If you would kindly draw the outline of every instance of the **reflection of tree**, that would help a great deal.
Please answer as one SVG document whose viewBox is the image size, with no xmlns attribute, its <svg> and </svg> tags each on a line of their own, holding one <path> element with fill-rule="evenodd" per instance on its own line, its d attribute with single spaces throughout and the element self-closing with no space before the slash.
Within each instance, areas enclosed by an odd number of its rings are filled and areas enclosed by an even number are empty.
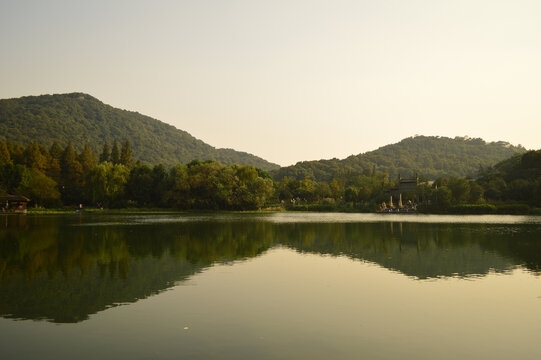
<svg viewBox="0 0 541 360">
<path fill-rule="evenodd" d="M 309 224 L 297 224 L 292 227 L 289 245 L 300 251 L 323 254 L 342 255 L 376 263 L 387 268 L 399 271 L 407 275 L 421 279 L 446 276 L 466 276 L 487 274 L 490 270 L 503 271 L 512 267 L 514 263 L 508 259 L 506 254 L 497 254 L 492 251 L 486 251 L 486 247 L 506 240 L 502 238 L 496 238 L 489 232 L 475 229 L 480 226 L 466 227 L 458 225 L 406 223 L 402 224 L 381 223 L 377 224 Z"/>
<path fill-rule="evenodd" d="M 12 224 L 0 234 L 0 313 L 7 317 L 40 319 L 44 318 L 59 322 L 74 322 L 84 320 L 91 314 L 118 303 L 132 302 L 171 287 L 175 282 L 184 280 L 189 276 L 216 262 L 227 262 L 256 256 L 272 245 L 272 232 L 262 223 L 245 228 L 239 223 L 225 223 L 210 227 L 205 223 L 192 223 L 187 226 L 167 225 L 131 226 L 68 226 L 52 218 L 43 221 L 31 217 L 32 225 L 22 229 L 16 224 Z"/>
<path fill-rule="evenodd" d="M 541 250 L 536 238 L 540 228 L 535 225 L 514 226 L 400 223 L 317 223 L 276 224 L 263 221 L 224 221 L 178 222 L 142 225 L 85 226 L 83 218 L 12 217 L 3 217 L 0 229 L 0 314 L 5 317 L 47 319 L 58 322 L 73 322 L 85 320 L 88 315 L 119 303 L 132 302 L 164 290 L 215 263 L 228 262 L 254 257 L 276 245 L 283 245 L 301 252 L 347 256 L 365 261 L 369 261 L 419 279 L 447 276 L 468 276 L 483 275 L 491 271 L 504 271 L 520 264 L 534 271 L 541 269 Z"/>
</svg>

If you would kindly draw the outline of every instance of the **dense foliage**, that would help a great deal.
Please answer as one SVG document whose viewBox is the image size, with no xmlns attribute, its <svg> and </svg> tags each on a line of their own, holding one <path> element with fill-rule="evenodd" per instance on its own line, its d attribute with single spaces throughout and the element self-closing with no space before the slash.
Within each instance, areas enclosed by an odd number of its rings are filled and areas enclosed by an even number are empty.
<svg viewBox="0 0 541 360">
<path fill-rule="evenodd" d="M 307 176 L 302 180 L 286 177 L 274 182 L 268 173 L 256 167 L 245 165 L 223 165 L 213 160 L 203 161 L 194 160 L 185 165 L 179 164 L 168 168 L 160 164 L 152 167 L 133 160 L 130 142 L 126 141 L 120 144 L 115 139 L 112 145 L 105 143 L 98 157 L 87 144 L 79 153 L 70 142 L 64 149 L 56 142 L 48 149 L 33 141 L 24 148 L 9 142 L 0 142 L 0 193 L 20 194 L 32 198 L 32 205 L 45 206 L 79 205 L 110 208 L 129 207 L 224 210 L 248 210 L 272 207 L 294 210 L 372 212 L 390 205 L 390 194 L 394 192 L 397 205 L 399 178 L 389 179 L 388 175 L 373 169 L 362 174 L 348 174 L 334 177 L 329 181 L 316 181 Z M 412 208 L 418 205 L 420 211 L 454 213 L 530 213 L 541 205 L 541 151 L 530 151 L 513 157 L 483 171 L 477 180 L 460 177 L 442 177 L 430 182 L 422 175 L 408 192 L 400 191 L 405 204 Z"/>
<path fill-rule="evenodd" d="M 390 178 L 395 178 L 400 174 L 408 176 L 418 173 L 423 175 L 429 179 L 435 179 L 439 177 L 464 177 L 473 176 L 478 173 L 480 169 L 486 168 L 515 154 L 525 152 L 524 148 L 520 146 L 516 147 L 504 142 L 495 142 L 487 143 L 481 139 L 474 139 L 457 137 L 453 139 L 444 137 L 415 136 L 403 140 L 398 143 L 385 146 L 373 151 L 349 157 L 342 160 L 336 159 L 300 162 L 295 165 L 281 168 L 273 172 L 273 178 L 279 180 L 286 176 L 293 179 L 301 180 L 307 177 L 317 181 L 330 181 L 334 178 L 345 178 L 361 174 L 368 175 L 377 171 L 389 174 Z"/>
<path fill-rule="evenodd" d="M 462 177 L 440 177 L 433 181 L 429 181 L 423 176 L 419 177 L 417 186 L 411 192 L 402 192 L 403 202 L 410 201 L 417 206 L 417 211 L 465 214 L 489 214 L 493 213 L 518 214 L 541 213 L 541 150 L 518 154 L 491 167 L 482 169 L 477 179 Z M 317 182 L 308 178 L 297 180 L 286 177 L 276 182 L 277 198 L 282 199 L 292 198 L 284 205 L 293 210 L 338 211 L 375 211 L 384 202 L 389 206 L 390 190 L 398 184 L 398 179 L 390 179 L 384 174 L 373 170 L 365 175 L 355 175 L 347 174 L 335 177 L 329 182 Z M 395 204 L 399 201 L 395 193 Z"/>
<path fill-rule="evenodd" d="M 489 201 L 497 203 L 505 202 L 520 203 L 535 206 L 541 206 L 541 150 L 537 151 L 530 151 L 524 154 L 515 156 L 499 163 L 492 168 L 487 169 L 477 181 L 485 190 L 485 196 Z"/>
<path fill-rule="evenodd" d="M 267 170 L 275 169 L 279 166 L 253 155 L 229 149 L 217 149 L 170 125 L 141 114 L 111 107 L 88 95 L 80 93 L 33 96 L 0 100 L 0 141 L 10 141 L 22 145 L 35 141 L 48 147 L 57 142 L 65 147 L 70 141 L 76 150 L 82 150 L 87 143 L 95 152 L 101 149 L 104 143 L 111 143 L 116 139 L 123 141 L 127 140 L 131 142 L 134 157 L 148 164 L 164 163 L 167 167 L 179 163 L 187 163 L 193 159 L 205 160 L 210 159 L 226 164 L 236 164 L 251 165 Z"/>
<path fill-rule="evenodd" d="M 134 166 L 129 142 L 125 141 L 120 148 L 115 140 L 109 153 L 109 144 L 105 144 L 99 159 L 87 145 L 78 154 L 70 142 L 64 150 L 56 141 L 49 149 L 32 141 L 26 148 L 9 143 L 0 142 L 0 193 L 20 194 L 30 197 L 34 205 L 54 206 L 83 204 L 100 207 L 169 207 L 179 209 L 216 209 L 247 210 L 260 208 L 273 196 L 273 182 L 269 175 L 263 170 L 247 165 L 232 165 L 226 166 L 211 160 L 202 162 L 195 160 L 186 165 L 178 164 L 167 170 L 162 164 L 151 167 L 138 162 Z"/>
<path fill-rule="evenodd" d="M 516 155 L 482 171 L 477 179 L 455 178 L 439 178 L 430 185 L 423 183 L 419 184 L 415 192 L 407 195 L 421 204 L 421 208 L 429 212 L 435 212 L 467 214 L 489 214 L 493 213 L 510 214 L 518 214 L 541 213 L 541 151 L 531 151 Z"/>
</svg>

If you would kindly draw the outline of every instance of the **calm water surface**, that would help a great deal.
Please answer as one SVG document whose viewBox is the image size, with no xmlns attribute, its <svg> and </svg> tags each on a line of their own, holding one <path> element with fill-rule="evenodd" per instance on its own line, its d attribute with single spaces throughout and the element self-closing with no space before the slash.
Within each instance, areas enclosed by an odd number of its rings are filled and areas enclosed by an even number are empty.
<svg viewBox="0 0 541 360">
<path fill-rule="evenodd" d="M 319 359 L 541 359 L 541 217 L 510 216 L 444 216 L 353 214 L 281 214 L 155 215 L 122 215 L 0 216 L 0 359 L 13 359 Z"/>
</svg>

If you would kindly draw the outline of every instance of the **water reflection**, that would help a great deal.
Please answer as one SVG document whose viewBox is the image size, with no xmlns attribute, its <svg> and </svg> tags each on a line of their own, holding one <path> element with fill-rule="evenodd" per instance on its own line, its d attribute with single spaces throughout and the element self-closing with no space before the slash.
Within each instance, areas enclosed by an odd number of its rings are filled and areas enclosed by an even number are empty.
<svg viewBox="0 0 541 360">
<path fill-rule="evenodd" d="M 0 228 L 0 315 L 7 318 L 24 319 L 41 319 L 64 323 L 84 321 L 91 314 L 119 304 L 133 302 L 165 290 L 216 263 L 231 262 L 256 257 L 274 246 L 286 246 L 299 252 L 348 257 L 374 263 L 418 280 L 448 277 L 479 277 L 491 272 L 505 272 L 518 266 L 522 266 L 537 274 L 541 268 L 541 246 L 538 240 L 541 224 L 502 224 L 383 222 L 372 223 L 336 222 L 285 222 L 265 221 L 265 217 L 249 217 L 228 221 L 213 221 L 207 217 L 204 221 L 167 221 L 158 217 L 111 217 L 107 218 L 71 216 L 48 217 L 2 216 Z"/>
</svg>

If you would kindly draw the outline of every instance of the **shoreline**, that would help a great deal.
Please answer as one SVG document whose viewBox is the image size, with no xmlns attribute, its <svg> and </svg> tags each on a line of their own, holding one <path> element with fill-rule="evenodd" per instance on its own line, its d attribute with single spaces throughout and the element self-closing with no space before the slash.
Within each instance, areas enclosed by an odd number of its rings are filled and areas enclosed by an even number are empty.
<svg viewBox="0 0 541 360">
<path fill-rule="evenodd" d="M 66 214 L 79 215 L 87 214 L 92 215 L 111 215 L 134 214 L 154 214 L 158 215 L 173 214 L 192 214 L 215 213 L 242 213 L 246 214 L 257 213 L 265 213 L 288 212 L 287 210 L 280 210 L 276 208 L 267 208 L 259 210 L 181 210 L 152 208 L 128 208 L 112 209 L 84 208 L 82 210 L 74 209 L 35 209 L 29 208 L 26 215 L 62 215 Z M 4 213 L 7 215 L 14 214 L 15 213 Z"/>
<path fill-rule="evenodd" d="M 180 210 L 153 208 L 133 208 L 107 209 L 89 208 L 80 210 L 74 209 L 45 209 L 41 208 L 35 209 L 29 208 L 26 215 L 88 215 L 135 215 L 139 214 L 143 215 L 192 214 L 207 214 L 211 213 L 220 214 L 254 214 L 277 213 L 340 213 L 349 214 L 354 213 L 363 214 L 381 214 L 385 215 L 389 214 L 400 215 L 462 215 L 517 215 L 522 216 L 526 215 L 537 216 L 541 215 L 541 211 L 536 210 L 528 212 L 515 212 L 511 211 L 493 212 L 467 212 L 441 211 L 421 211 L 406 213 L 388 213 L 355 211 L 335 211 L 329 210 L 325 211 L 295 210 L 290 210 L 274 207 L 270 207 L 258 210 Z M 0 213 L 6 215 L 23 215 L 25 214 L 5 213 Z"/>
</svg>

